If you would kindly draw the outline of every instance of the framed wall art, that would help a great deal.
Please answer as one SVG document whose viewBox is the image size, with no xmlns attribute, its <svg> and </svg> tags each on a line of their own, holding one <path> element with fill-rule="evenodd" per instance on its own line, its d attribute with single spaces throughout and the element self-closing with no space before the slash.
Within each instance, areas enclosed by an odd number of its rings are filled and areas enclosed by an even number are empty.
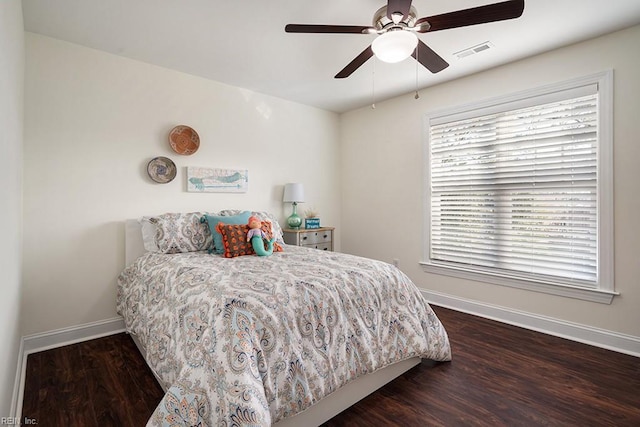
<svg viewBox="0 0 640 427">
<path fill-rule="evenodd" d="M 187 192 L 208 192 L 243 193 L 248 191 L 248 170 L 226 169 L 199 167 L 187 167 Z"/>
</svg>

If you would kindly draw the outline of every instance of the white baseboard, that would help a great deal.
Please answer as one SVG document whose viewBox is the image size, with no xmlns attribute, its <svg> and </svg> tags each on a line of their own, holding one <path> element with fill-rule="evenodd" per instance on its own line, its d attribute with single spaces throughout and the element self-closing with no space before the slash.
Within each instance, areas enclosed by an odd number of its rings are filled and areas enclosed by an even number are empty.
<svg viewBox="0 0 640 427">
<path fill-rule="evenodd" d="M 56 330 L 26 336 L 22 337 L 19 350 L 17 371 L 14 386 L 14 395 L 12 399 L 12 413 L 11 417 L 21 418 L 26 373 L 27 357 L 29 354 L 80 342 L 111 335 L 125 331 L 124 321 L 121 316 L 114 318 Z"/>
<path fill-rule="evenodd" d="M 421 289 L 421 292 L 427 301 L 435 305 L 471 314 L 543 333 L 599 347 L 634 356 L 640 357 L 640 337 L 628 335 L 553 318 L 470 300 L 438 292 Z"/>
<path fill-rule="evenodd" d="M 22 401 L 24 386 L 26 367 L 26 357 L 23 350 L 24 342 L 21 338 L 18 355 L 16 374 L 14 382 L 14 391 L 10 408 L 10 417 L 18 417 L 21 411 Z"/>
<path fill-rule="evenodd" d="M 23 338 L 23 348 L 24 354 L 29 354 L 80 342 L 115 334 L 125 331 L 124 320 L 120 317 L 109 319 L 51 331 L 25 336 Z"/>
</svg>

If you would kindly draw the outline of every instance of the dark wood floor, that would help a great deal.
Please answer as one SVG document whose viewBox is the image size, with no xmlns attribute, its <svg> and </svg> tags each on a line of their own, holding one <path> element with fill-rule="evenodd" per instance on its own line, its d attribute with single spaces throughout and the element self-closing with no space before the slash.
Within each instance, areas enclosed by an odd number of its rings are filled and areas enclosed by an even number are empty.
<svg viewBox="0 0 640 427">
<path fill-rule="evenodd" d="M 326 423 L 326 427 L 355 426 L 640 426 L 640 359 L 507 325 L 438 307 L 434 307 L 449 333 L 454 355 L 452 363 L 424 362 Z M 23 416 L 37 421 L 39 426 L 70 427 L 143 426 L 164 394 L 127 334 L 119 334 L 108 337 L 33 354 L 28 357 L 23 412 Z"/>
</svg>

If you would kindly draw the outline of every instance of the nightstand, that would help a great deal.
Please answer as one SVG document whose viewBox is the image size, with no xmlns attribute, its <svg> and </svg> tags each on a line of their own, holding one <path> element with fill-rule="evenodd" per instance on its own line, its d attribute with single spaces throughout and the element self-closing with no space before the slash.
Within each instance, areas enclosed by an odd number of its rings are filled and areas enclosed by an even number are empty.
<svg viewBox="0 0 640 427">
<path fill-rule="evenodd" d="M 336 227 L 321 227 L 316 229 L 283 229 L 283 237 L 286 244 L 312 248 L 323 250 L 333 251 L 333 232 Z"/>
</svg>

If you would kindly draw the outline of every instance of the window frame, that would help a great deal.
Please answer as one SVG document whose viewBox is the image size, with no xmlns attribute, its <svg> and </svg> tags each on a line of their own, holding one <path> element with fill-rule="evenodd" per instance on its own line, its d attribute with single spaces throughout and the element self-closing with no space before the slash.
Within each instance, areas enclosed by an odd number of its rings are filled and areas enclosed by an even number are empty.
<svg viewBox="0 0 640 427">
<path fill-rule="evenodd" d="M 420 264 L 425 272 L 484 282 L 595 302 L 609 304 L 617 293 L 614 286 L 613 159 L 613 70 L 607 70 L 602 72 L 511 94 L 500 96 L 486 100 L 428 112 L 424 118 L 423 169 L 423 197 L 424 207 L 423 254 Z M 597 85 L 598 103 L 597 189 L 598 277 L 595 289 L 554 281 L 518 277 L 516 274 L 488 272 L 462 266 L 456 266 L 430 259 L 431 209 L 431 181 L 430 130 L 432 122 L 440 123 L 462 116 L 482 116 L 493 112 L 497 109 L 506 111 L 515 110 L 521 105 L 541 97 L 552 97 L 556 94 L 593 84 Z M 545 102 L 541 101 L 532 105 L 539 105 Z"/>
</svg>

